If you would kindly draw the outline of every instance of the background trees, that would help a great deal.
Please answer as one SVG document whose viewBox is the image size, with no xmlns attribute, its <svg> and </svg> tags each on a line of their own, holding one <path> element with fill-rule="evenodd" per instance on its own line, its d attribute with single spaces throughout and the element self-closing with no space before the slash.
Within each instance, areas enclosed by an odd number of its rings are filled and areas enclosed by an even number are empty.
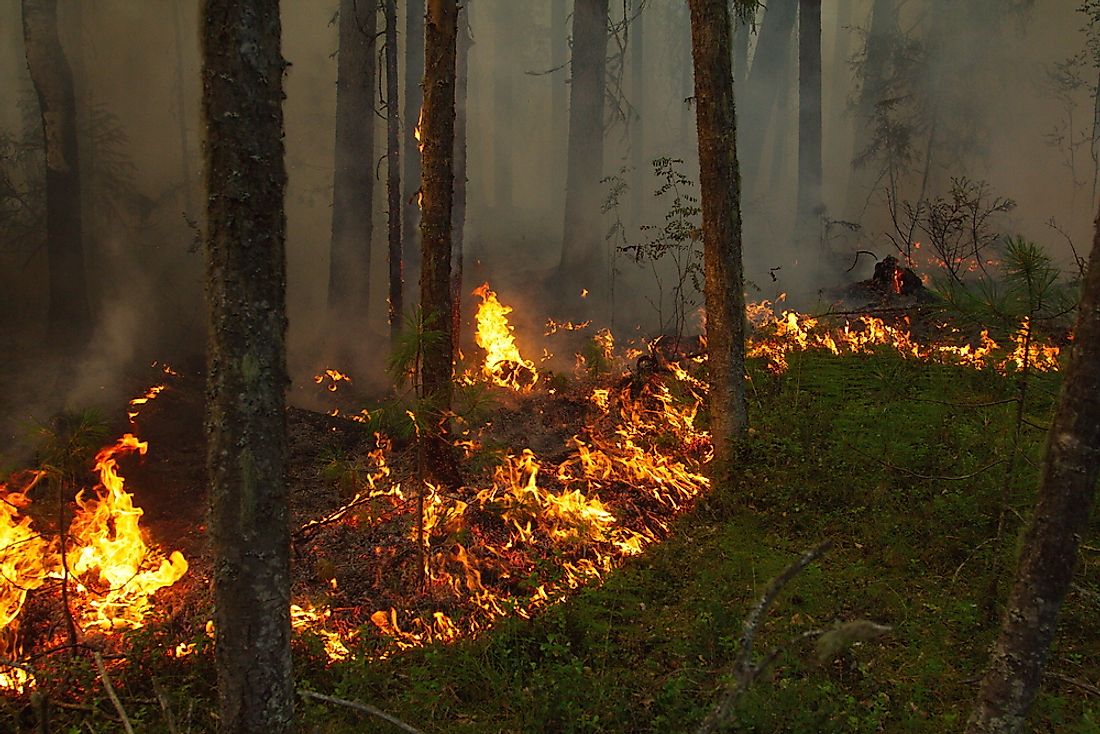
<svg viewBox="0 0 1100 734">
<path fill-rule="evenodd" d="M 82 220 L 80 163 L 78 149 L 75 92 L 71 68 L 62 48 L 58 32 L 57 0 L 22 0 L 23 33 L 27 64 L 38 100 L 43 132 L 46 166 L 45 195 L 46 246 L 48 261 L 48 339 L 59 348 L 75 351 L 82 347 L 90 336 L 92 324 L 86 281 Z"/>
<path fill-rule="evenodd" d="M 294 696 L 290 649 L 289 540 L 286 474 L 286 279 L 284 193 L 286 183 L 283 140 L 283 75 L 286 65 L 280 51 L 281 25 L 277 0 L 206 0 L 202 13 L 203 75 L 203 113 L 206 125 L 207 233 L 205 247 L 209 347 L 207 357 L 207 453 L 211 506 L 210 531 L 215 559 L 214 588 L 220 731 L 226 734 L 293 732 Z"/>
</svg>

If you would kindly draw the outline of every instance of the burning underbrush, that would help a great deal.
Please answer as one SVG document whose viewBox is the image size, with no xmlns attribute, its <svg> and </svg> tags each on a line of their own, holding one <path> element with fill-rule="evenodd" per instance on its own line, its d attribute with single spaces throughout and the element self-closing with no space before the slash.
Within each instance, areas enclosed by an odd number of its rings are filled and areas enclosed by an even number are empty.
<svg viewBox="0 0 1100 734">
<path fill-rule="evenodd" d="M 503 616 L 528 617 L 584 584 L 597 582 L 620 563 L 667 535 L 671 520 L 710 486 L 705 472 L 712 453 L 706 422 L 705 358 L 701 349 L 673 348 L 664 343 L 617 346 L 612 335 L 585 324 L 548 324 L 546 336 L 583 334 L 589 345 L 569 372 L 547 373 L 522 354 L 504 307 L 487 285 L 477 290 L 479 364 L 459 381 L 489 390 L 492 406 L 478 417 L 455 416 L 457 444 L 464 456 L 465 486 L 450 492 L 418 480 L 415 438 L 374 431 L 369 411 L 353 416 L 290 411 L 293 569 L 292 624 L 330 662 L 358 655 L 386 656 L 397 650 L 477 634 Z M 207 647 L 209 557 L 161 551 L 139 524 L 142 515 L 119 469 L 119 458 L 164 450 L 167 476 L 180 466 L 192 473 L 156 479 L 190 508 L 190 526 L 200 526 L 205 481 L 194 473 L 203 451 L 198 419 L 191 433 L 150 447 L 133 430 L 101 450 L 94 461 L 98 485 L 78 493 L 74 486 L 47 514 L 33 511 L 45 494 L 45 469 L 13 477 L 0 488 L 0 658 L 11 663 L 76 641 L 104 649 L 121 646 L 128 631 L 165 616 L 164 655 L 184 659 Z M 1058 348 L 1038 338 L 1026 322 L 1000 346 L 986 331 L 970 342 L 946 326 L 935 339 L 916 339 L 901 316 L 890 322 L 868 315 L 838 321 L 781 311 L 766 303 L 751 305 L 749 355 L 775 374 L 785 370 L 790 354 L 808 349 L 855 355 L 888 348 L 908 358 L 1000 371 L 1057 369 Z M 170 373 L 165 386 L 148 389 L 130 405 L 130 420 L 177 425 L 176 405 L 202 405 L 200 380 Z M 323 395 L 354 389 L 352 377 L 330 368 L 313 380 Z M 19 691 L 33 682 L 28 671 L 0 668 L 0 685 Z M 165 612 L 165 593 L 191 597 Z M 156 537 L 176 537 L 164 523 Z"/>
</svg>

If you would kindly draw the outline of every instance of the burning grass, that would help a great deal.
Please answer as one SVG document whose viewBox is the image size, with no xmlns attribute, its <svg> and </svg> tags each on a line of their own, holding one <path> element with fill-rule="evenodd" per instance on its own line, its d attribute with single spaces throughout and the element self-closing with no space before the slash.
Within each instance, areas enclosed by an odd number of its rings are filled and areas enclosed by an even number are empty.
<svg viewBox="0 0 1100 734">
<path fill-rule="evenodd" d="M 859 319 L 842 325 L 756 308 L 751 377 L 755 433 L 744 449 L 744 470 L 739 486 L 710 494 L 705 469 L 709 457 L 703 358 L 655 346 L 617 351 L 610 334 L 599 334 L 587 363 L 572 375 L 542 374 L 516 350 L 506 310 L 486 286 L 480 296 L 496 310 L 498 348 L 486 338 L 485 352 L 504 356 L 480 377 L 495 384 L 495 404 L 478 420 L 463 418 L 467 486 L 451 494 L 426 486 L 420 521 L 414 443 L 370 434 L 354 421 L 292 413 L 295 606 L 291 611 L 302 668 L 329 682 L 350 670 L 375 686 L 378 670 L 400 670 L 439 695 L 484 700 L 474 688 L 500 689 L 513 718 L 481 729 L 471 722 L 468 731 L 538 728 L 592 716 L 618 730 L 628 714 L 657 722 L 693 715 L 682 691 L 706 698 L 706 682 L 734 639 L 739 611 L 720 593 L 724 584 L 744 594 L 745 568 L 726 566 L 755 559 L 757 551 L 778 563 L 780 553 L 760 548 L 769 533 L 814 537 L 834 525 L 858 538 L 843 562 L 862 563 L 859 549 L 882 544 L 870 531 L 890 532 L 871 511 L 877 506 L 900 523 L 915 492 L 936 507 L 927 523 L 941 524 L 966 507 L 971 517 L 984 512 L 952 495 L 927 495 L 925 487 L 892 466 L 922 475 L 964 473 L 981 466 L 1005 446 L 982 446 L 990 429 L 968 419 L 946 424 L 949 407 L 901 408 L 906 398 L 922 392 L 944 397 L 930 382 L 982 386 L 976 393 L 1003 391 L 1015 352 L 982 342 L 976 347 L 918 340 L 900 326 Z M 164 626 L 124 638 L 99 624 L 101 639 L 147 641 L 146 653 L 171 658 L 172 676 L 210 665 L 202 582 L 208 560 L 196 558 L 177 589 L 201 600 Z M 449 693 L 426 683 L 449 676 L 408 672 L 407 665 L 433 667 L 415 648 L 488 634 L 490 640 L 439 654 L 461 666 L 472 649 L 504 658 L 502 669 L 525 668 L 534 682 L 532 695 L 484 670 L 465 670 Z M 585 649 L 597 651 L 603 696 L 614 699 L 612 678 L 632 681 L 617 705 L 590 701 L 563 682 L 565 673 L 586 679 Z M 556 603 L 576 596 L 575 589 L 608 580 L 610 570 L 641 556 L 624 578 L 653 574 L 643 592 L 613 581 L 613 591 L 595 592 L 597 613 L 581 599 L 555 611 Z M 16 630 L 18 607 L 44 594 L 18 556 L 0 557 L 5 578 L 18 579 L 6 627 Z M 454 723 L 449 711 L 427 704 L 416 690 L 406 694 L 369 689 L 367 699 L 420 706 L 410 719 Z M 733 518 L 739 537 L 717 530 L 713 520 L 744 501 L 775 524 L 769 531 L 740 514 Z M 960 562 L 979 542 L 976 523 L 931 561 L 936 568 Z M 645 648 L 655 646 L 681 692 L 654 693 Z M 29 549 L 42 542 L 18 512 L 18 491 L 9 495 L 13 539 Z M 139 451 L 140 441 L 130 436 L 101 454 L 101 471 L 118 479 L 116 452 Z M 679 647 L 633 639 L 644 625 L 693 640 Z M 715 599 L 698 608 L 677 597 L 687 585 L 714 586 Z M 905 583 L 904 550 L 883 547 L 893 583 Z M 811 615 L 818 619 L 845 594 L 833 587 L 819 589 Z M 918 557 L 938 542 L 927 528 L 905 541 Z M 153 548 L 142 568 L 153 574 L 179 565 Z M 620 663 L 592 636 L 598 628 L 627 653 Z M 318 376 L 322 394 L 349 379 L 333 369 Z M 541 625 L 565 625 L 558 635 L 521 625 L 538 613 Z M 674 550 L 645 551 L 671 533 Z M 69 696 L 55 677 L 45 682 L 51 695 Z M 1046 364 L 1035 350 L 1027 359 L 1037 372 Z M 1025 508 L 1028 484 L 1021 483 L 1014 495 Z M 849 496 L 833 484 L 840 476 L 853 486 Z M 980 359 L 958 358 L 967 350 L 985 349 Z M 172 391 L 199 390 L 176 378 Z M 875 594 L 883 609 L 898 611 L 884 595 Z M 711 509 L 691 512 L 700 495 Z M 926 589 L 931 604 L 942 604 L 937 591 Z M 662 604 L 688 619 L 656 611 Z M 882 423 L 883 406 L 890 406 L 890 425 Z M 80 614 L 86 633 L 97 626 Z M 527 712 L 529 694 L 540 699 Z"/>
</svg>

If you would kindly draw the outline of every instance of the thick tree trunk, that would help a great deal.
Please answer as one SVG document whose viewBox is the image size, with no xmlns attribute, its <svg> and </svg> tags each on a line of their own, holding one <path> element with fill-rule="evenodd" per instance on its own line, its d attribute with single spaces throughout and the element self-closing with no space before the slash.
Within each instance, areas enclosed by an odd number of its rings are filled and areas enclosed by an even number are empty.
<svg viewBox="0 0 1100 734">
<path fill-rule="evenodd" d="M 772 0 L 763 15 L 752 65 L 747 80 L 745 93 L 742 132 L 741 159 L 745 180 L 753 187 L 762 159 L 764 142 L 774 110 L 781 94 L 786 94 L 787 69 L 790 57 L 790 43 L 793 33 L 797 14 L 798 0 Z"/>
<path fill-rule="evenodd" d="M 603 173 L 605 74 L 608 33 L 609 0 L 576 0 L 574 7 L 567 165 L 566 195 L 562 252 L 559 268 L 560 277 L 596 292 L 595 284 L 602 283 L 604 265 L 601 214 L 601 181 Z"/>
<path fill-rule="evenodd" d="M 1016 581 L 1005 612 L 1002 628 L 967 728 L 968 734 L 1016 734 L 1025 730 L 1026 715 L 1038 691 L 1049 648 L 1056 631 L 1058 613 L 1073 576 L 1080 540 L 1086 529 L 1095 496 L 1097 478 L 1100 473 L 1100 215 L 1098 219 L 1070 356 L 1055 416 L 1048 435 L 1047 452 L 1034 515 L 1024 540 Z"/>
<path fill-rule="evenodd" d="M 387 126 L 387 199 L 388 221 L 388 318 L 390 329 L 391 345 L 396 344 L 403 324 L 404 298 L 402 239 L 401 140 L 400 126 L 397 9 L 397 0 L 385 0 L 385 58 Z"/>
<path fill-rule="evenodd" d="M 454 450 L 450 443 L 447 425 L 452 400 L 453 344 L 451 332 L 451 246 L 454 174 L 457 31 L 457 0 L 429 0 L 426 20 L 424 98 L 422 121 L 422 198 L 421 240 L 422 260 L 420 280 L 423 330 L 439 333 L 439 338 L 425 341 L 422 353 L 423 416 L 430 427 L 425 440 L 425 468 L 433 481 L 455 488 L 460 483 Z"/>
<path fill-rule="evenodd" d="M 23 34 L 27 64 L 40 107 L 46 160 L 46 247 L 48 262 L 48 337 L 53 347 L 66 351 L 82 347 L 90 337 L 91 321 L 82 236 L 82 215 L 80 173 L 73 75 L 58 36 L 56 0 L 22 0 Z"/>
<path fill-rule="evenodd" d="M 460 11 L 457 45 L 456 80 L 455 153 L 454 168 L 455 176 L 452 220 L 451 322 L 454 355 L 459 352 L 461 331 L 461 307 L 463 288 L 464 252 L 464 240 L 467 204 L 467 153 L 468 149 L 467 128 L 467 118 L 469 56 L 473 41 L 469 21 L 469 7 L 471 0 L 466 0 Z"/>
<path fill-rule="evenodd" d="M 286 301 L 283 116 L 283 74 L 286 67 L 280 51 L 281 31 L 278 0 L 205 0 L 202 11 L 203 107 L 206 129 L 207 236 L 205 252 L 208 320 L 207 453 L 211 501 L 210 534 L 214 554 L 215 652 L 220 704 L 219 731 L 225 734 L 282 734 L 294 731 L 294 695 L 290 646 L 289 549 L 285 393 L 288 382 L 285 357 Z"/>
<path fill-rule="evenodd" d="M 809 244 L 816 235 L 823 207 L 822 196 L 822 75 L 821 62 L 821 0 L 800 0 L 799 9 L 799 106 L 798 187 L 796 213 L 800 239 Z"/>
<path fill-rule="evenodd" d="M 419 196 L 419 189 L 421 181 L 421 159 L 420 144 L 416 138 L 423 99 L 422 83 L 424 78 L 425 0 L 407 0 L 406 6 L 405 53 L 404 136 L 403 179 L 406 187 L 403 205 L 404 263 L 407 278 L 414 283 L 420 266 L 420 253 L 419 230 L 421 214 Z"/>
<path fill-rule="evenodd" d="M 373 188 L 375 159 L 373 126 L 375 118 L 373 100 L 376 88 L 376 68 L 377 0 L 340 0 L 333 205 L 328 305 L 333 324 L 345 325 L 349 319 L 364 320 L 368 311 L 372 236 Z M 349 337 L 354 332 L 342 329 Z"/>
<path fill-rule="evenodd" d="M 734 443 L 747 428 L 747 408 L 744 384 L 745 366 L 745 310 L 742 265 L 742 225 L 740 207 L 740 177 L 737 157 L 735 111 L 731 62 L 731 22 L 727 0 L 690 0 L 702 206 L 705 281 L 706 331 L 708 350 L 710 425 L 714 449 L 713 474 L 716 481 L 722 481 L 732 467 Z"/>
</svg>

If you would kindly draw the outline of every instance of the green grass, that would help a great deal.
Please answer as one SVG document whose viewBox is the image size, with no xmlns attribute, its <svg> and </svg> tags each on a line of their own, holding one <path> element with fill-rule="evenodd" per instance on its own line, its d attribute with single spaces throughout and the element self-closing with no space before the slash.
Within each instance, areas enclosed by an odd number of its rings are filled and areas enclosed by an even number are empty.
<svg viewBox="0 0 1100 734">
<path fill-rule="evenodd" d="M 615 572 L 599 588 L 589 588 L 531 620 L 506 620 L 477 640 L 404 652 L 384 661 L 355 660 L 325 668 L 315 646 L 299 640 L 297 664 L 300 686 L 379 707 L 429 732 L 690 732 L 707 712 L 727 678 L 746 612 L 772 577 L 805 549 L 828 537 L 836 547 L 788 584 L 761 630 L 756 649 L 764 652 L 806 630 L 862 617 L 894 627 L 885 638 L 853 646 L 832 660 L 817 662 L 810 642 L 792 649 L 741 699 L 732 732 L 940 732 L 960 730 L 973 700 L 1015 566 L 1019 534 L 1033 501 L 1045 435 L 1025 427 L 1004 537 L 995 538 L 1005 472 L 1003 463 L 1011 444 L 1014 406 L 959 407 L 1013 396 L 1017 383 L 993 372 L 917 364 L 890 354 L 842 358 L 805 354 L 792 356 L 790 372 L 779 377 L 753 370 L 750 397 L 753 429 L 741 447 L 733 485 L 718 487 L 675 524 L 669 538 Z M 208 650 L 188 662 L 135 653 L 136 664 L 117 681 L 125 701 L 130 696 L 147 731 L 165 731 L 162 714 L 145 689 L 145 681 L 160 676 L 180 722 L 191 705 L 190 731 L 207 731 L 212 723 L 212 677 Z M 1093 684 L 1100 679 L 1100 555 L 1087 550 L 1067 601 L 1049 668 L 1066 677 Z M 1035 732 L 1100 733 L 1100 700 L 1063 680 L 1048 680 L 1032 714 Z M 340 707 L 310 702 L 302 706 L 302 731 L 332 734 L 396 731 L 389 725 Z M 1057 375 L 1036 375 L 1030 387 L 1028 420 L 1040 426 L 1047 423 L 1058 385 Z M 94 731 L 112 731 L 106 701 L 96 699 Z M 1094 518 L 1084 543 L 1099 546 L 1100 523 Z"/>
</svg>

